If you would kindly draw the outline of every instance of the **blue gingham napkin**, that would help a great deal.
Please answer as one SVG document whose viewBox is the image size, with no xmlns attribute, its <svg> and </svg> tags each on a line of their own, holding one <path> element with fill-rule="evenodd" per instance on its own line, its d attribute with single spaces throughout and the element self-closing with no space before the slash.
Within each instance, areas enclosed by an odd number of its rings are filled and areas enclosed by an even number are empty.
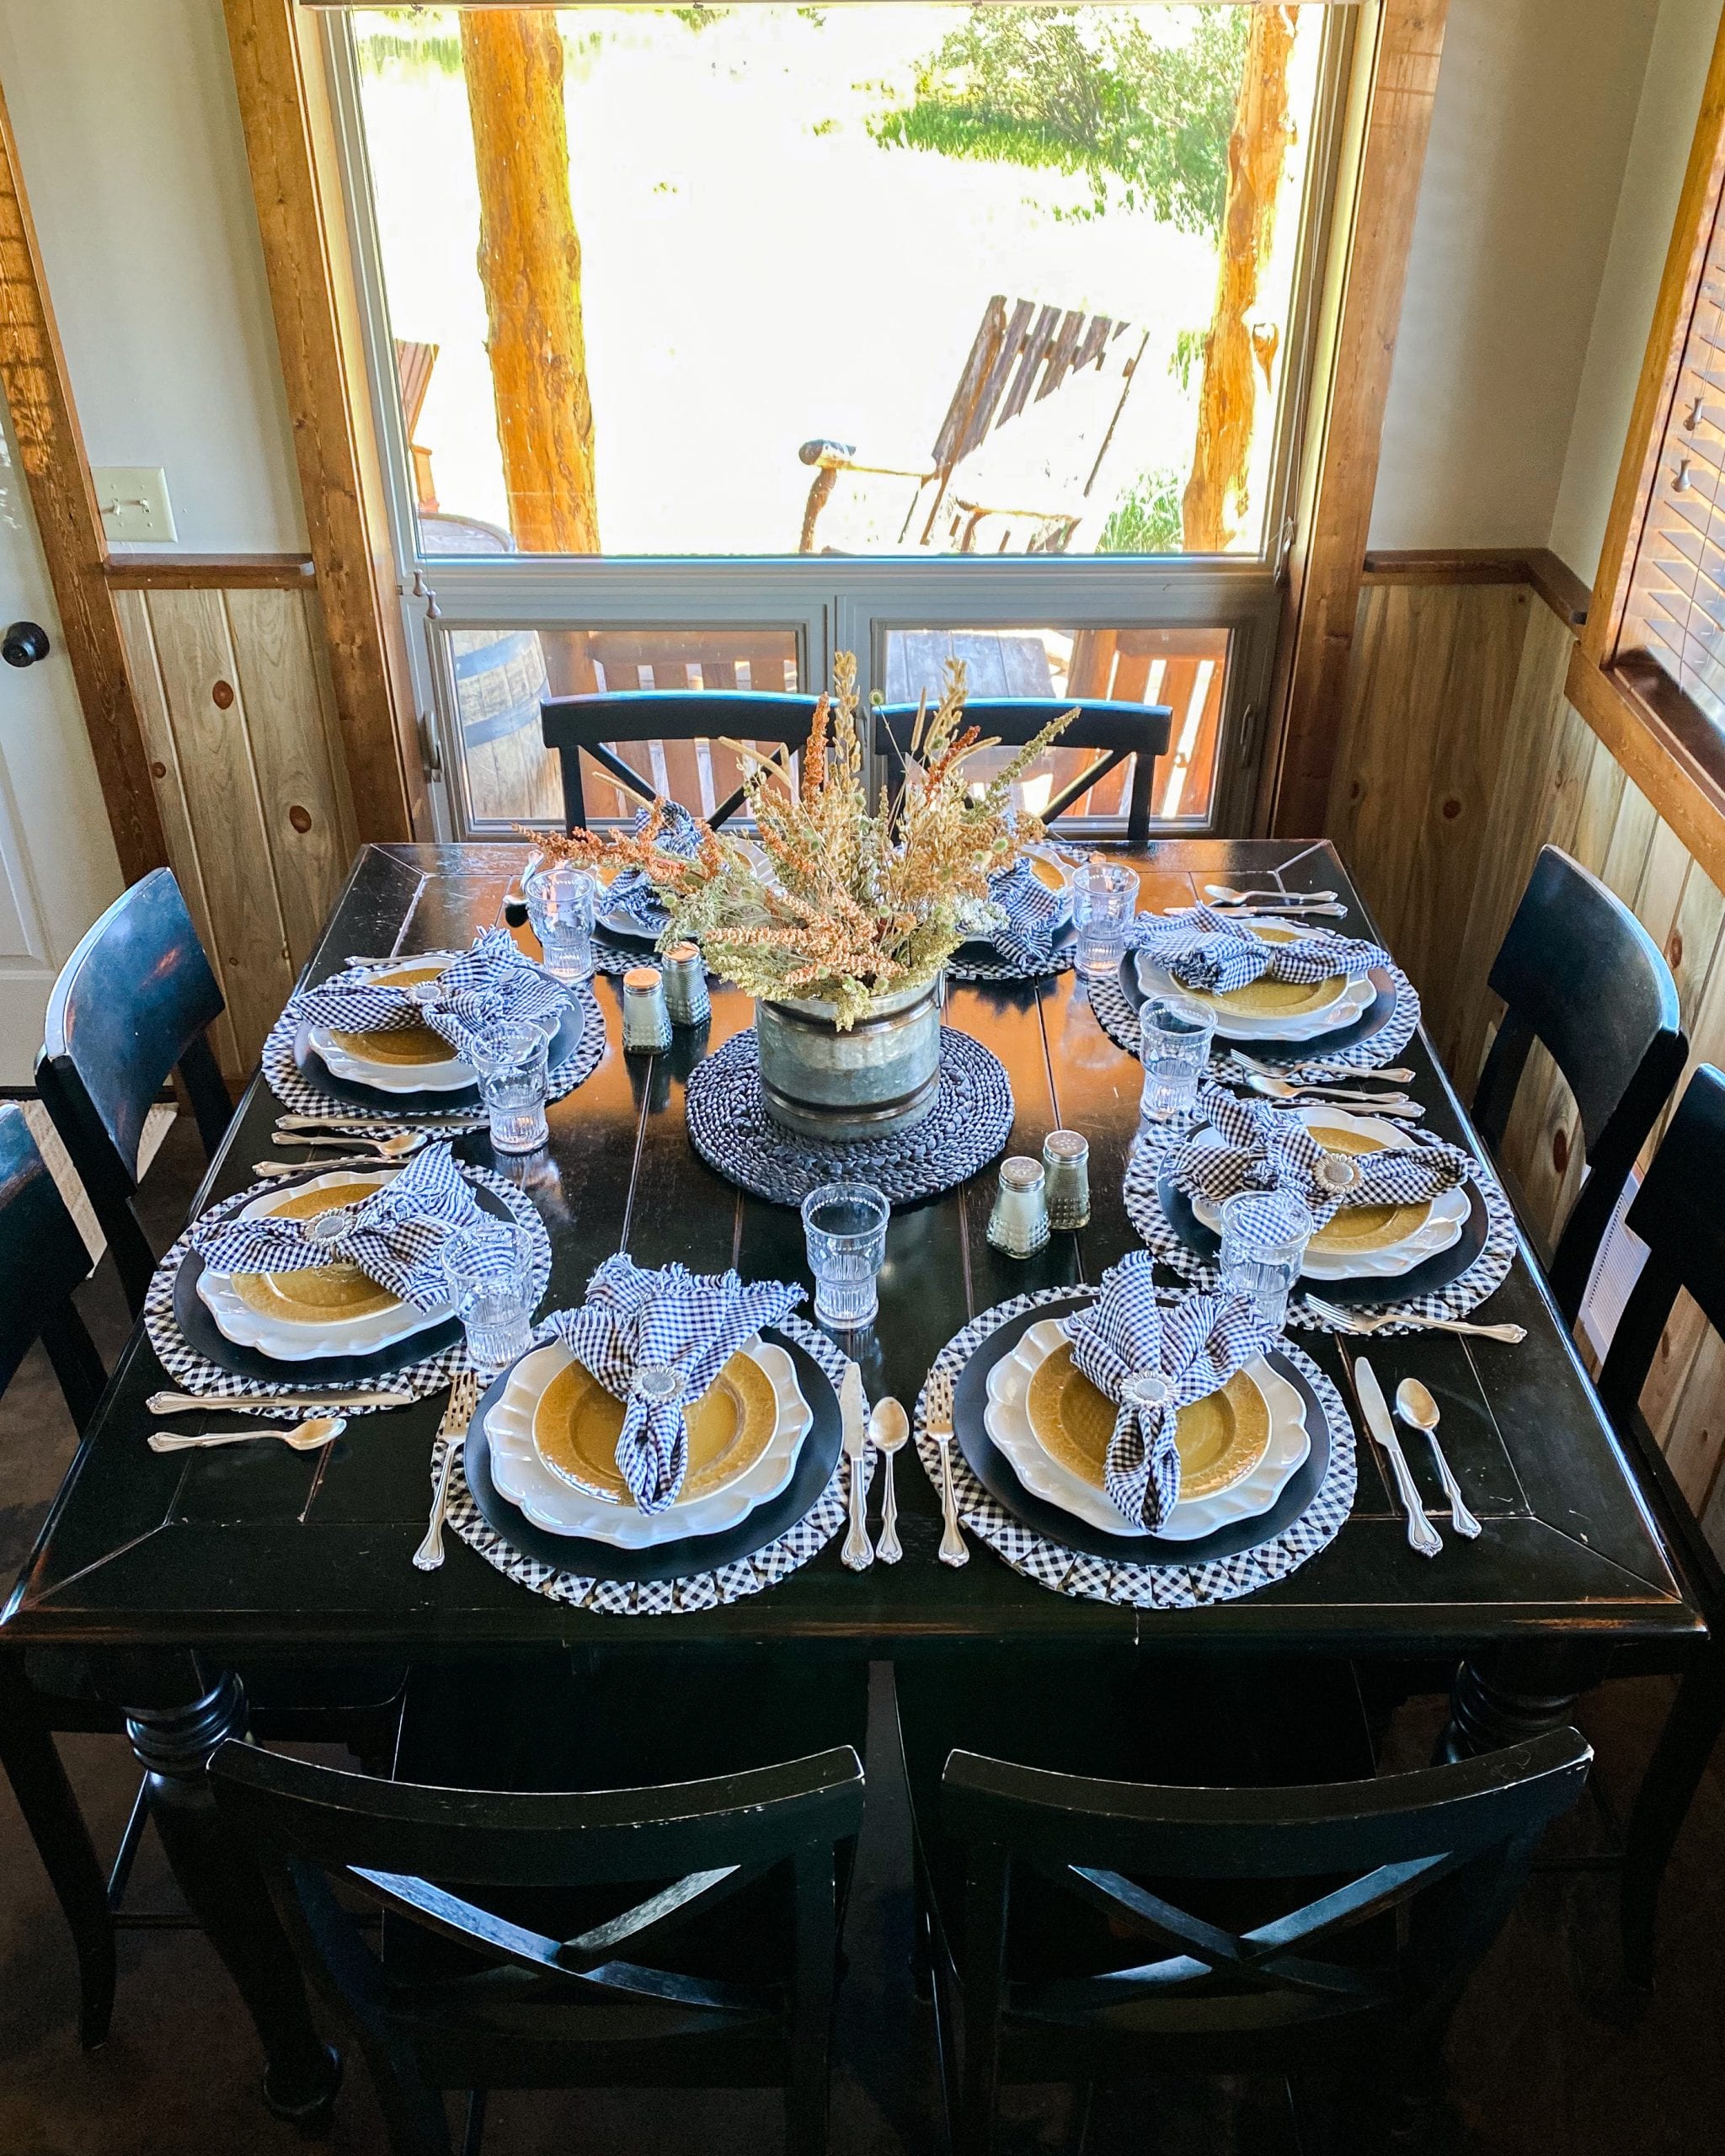
<svg viewBox="0 0 1725 2156">
<path fill-rule="evenodd" d="M 1105 1459 L 1104 1492 L 1121 1514 L 1153 1534 L 1178 1502 L 1181 1470 L 1175 1436 L 1178 1410 L 1219 1389 L 1236 1371 L 1274 1345 L 1275 1337 L 1246 1297 L 1191 1292 L 1170 1306 L 1157 1305 L 1151 1253 L 1137 1251 L 1103 1273 L 1096 1304 L 1061 1324 L 1077 1368 L 1119 1410 Z"/>
<path fill-rule="evenodd" d="M 1318 1142 L 1296 1111 L 1264 1101 L 1247 1101 L 1212 1084 L 1199 1095 L 1198 1126 L 1172 1164 L 1171 1178 L 1182 1191 L 1219 1204 L 1242 1190 L 1280 1191 L 1298 1198 L 1321 1227 L 1342 1207 L 1413 1204 L 1428 1201 L 1473 1178 L 1477 1165 L 1470 1155 L 1436 1139 L 1417 1136 L 1409 1145 L 1358 1155 L 1329 1151 Z"/>
<path fill-rule="evenodd" d="M 503 1225 L 481 1209 L 446 1144 L 427 1147 L 366 1200 L 307 1218 L 257 1217 L 215 1224 L 206 1232 L 194 1228 L 190 1240 L 211 1270 L 222 1273 L 286 1273 L 344 1263 L 352 1264 L 395 1296 L 420 1310 L 430 1310 L 451 1299 L 443 1262 L 446 1246 L 455 1234 L 473 1234 L 483 1248 L 484 1230 Z M 510 1238 L 499 1236 L 498 1276 L 506 1278 L 513 1265 Z"/>
<path fill-rule="evenodd" d="M 652 880 L 643 870 L 631 867 L 620 871 L 601 900 L 606 911 L 622 914 L 644 933 L 656 934 L 665 923 L 667 912 Z M 702 830 L 692 813 L 676 803 L 662 800 L 654 805 L 661 820 L 654 843 L 663 851 L 685 857 L 693 857 L 701 843 Z M 642 834 L 655 810 L 643 808 L 633 817 L 630 828 L 634 835 Z"/>
<path fill-rule="evenodd" d="M 985 931 L 996 949 L 1010 963 L 1033 972 L 1046 969 L 1051 960 L 1054 942 L 1065 910 L 1062 895 L 1050 889 L 1038 878 L 1028 858 L 1022 856 L 989 878 L 989 902 L 1003 911 L 1005 921 Z"/>
<path fill-rule="evenodd" d="M 1359 975 L 1391 963 L 1388 953 L 1375 944 L 1315 929 L 1290 942 L 1268 942 L 1253 934 L 1236 920 L 1203 905 L 1173 917 L 1137 916 L 1129 934 L 1133 946 L 1151 954 L 1182 986 L 1215 993 L 1227 993 L 1263 979 L 1312 985 L 1335 976 Z"/>
<path fill-rule="evenodd" d="M 617 1444 L 617 1464 L 639 1511 L 653 1514 L 676 1502 L 689 1464 L 686 1410 L 709 1388 L 732 1353 L 761 1328 L 780 1322 L 804 1297 L 802 1287 L 769 1281 L 745 1284 L 734 1270 L 718 1276 L 694 1276 L 681 1265 L 644 1270 L 620 1252 L 601 1265 L 589 1281 L 586 1300 L 576 1310 L 556 1313 L 549 1321 L 579 1362 L 611 1394 L 626 1402 L 625 1420 Z"/>
<path fill-rule="evenodd" d="M 475 1037 L 498 1022 L 532 1022 L 559 1011 L 568 1000 L 567 990 L 522 954 L 506 930 L 497 927 L 480 933 L 469 951 L 453 960 L 435 979 L 402 988 L 380 984 L 333 982 L 298 994 L 288 1006 L 296 1018 L 353 1033 L 401 1031 L 423 1024 L 449 1041 L 458 1054 L 467 1054 Z"/>
</svg>

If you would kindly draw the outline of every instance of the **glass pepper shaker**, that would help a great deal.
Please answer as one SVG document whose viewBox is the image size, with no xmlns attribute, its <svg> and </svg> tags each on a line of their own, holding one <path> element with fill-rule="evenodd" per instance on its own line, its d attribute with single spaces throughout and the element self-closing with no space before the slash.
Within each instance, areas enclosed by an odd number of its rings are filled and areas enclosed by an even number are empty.
<svg viewBox="0 0 1725 2156">
<path fill-rule="evenodd" d="M 657 968 L 644 965 L 629 969 L 623 975 L 622 1046 L 626 1053 L 655 1054 L 670 1046 L 671 1026 L 661 974 Z"/>
<path fill-rule="evenodd" d="M 1040 1160 L 1017 1155 L 1003 1161 L 999 1171 L 998 1193 L 987 1226 L 987 1241 L 1004 1254 L 1015 1258 L 1028 1258 L 1045 1246 L 1049 1238 L 1049 1219 L 1044 1195 L 1044 1170 Z"/>
<path fill-rule="evenodd" d="M 1088 1141 L 1081 1133 L 1059 1129 L 1047 1134 L 1042 1150 L 1045 1174 L 1045 1200 L 1051 1228 L 1073 1231 L 1087 1225 L 1091 1216 L 1088 1181 Z"/>
<path fill-rule="evenodd" d="M 665 1001 L 672 1024 L 692 1027 L 704 1023 L 710 1016 L 711 1005 L 704 965 L 698 947 L 691 941 L 675 944 L 664 956 L 664 978 Z"/>
</svg>

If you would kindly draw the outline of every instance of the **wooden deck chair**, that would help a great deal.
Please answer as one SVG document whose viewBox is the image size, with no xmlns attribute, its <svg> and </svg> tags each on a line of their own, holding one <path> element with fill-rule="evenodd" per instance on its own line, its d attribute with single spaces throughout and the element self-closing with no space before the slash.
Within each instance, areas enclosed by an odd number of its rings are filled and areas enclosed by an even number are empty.
<svg viewBox="0 0 1725 2156">
<path fill-rule="evenodd" d="M 420 510 L 435 515 L 439 508 L 432 473 L 430 451 L 414 440 L 440 347 L 435 344 L 397 339 L 395 347 L 404 426 L 412 464 L 416 504 Z"/>
</svg>

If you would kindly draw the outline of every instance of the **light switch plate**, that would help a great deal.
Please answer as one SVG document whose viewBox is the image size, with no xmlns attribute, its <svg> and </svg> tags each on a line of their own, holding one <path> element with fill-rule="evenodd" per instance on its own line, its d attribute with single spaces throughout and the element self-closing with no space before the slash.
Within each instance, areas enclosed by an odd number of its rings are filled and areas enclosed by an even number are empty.
<svg viewBox="0 0 1725 2156">
<path fill-rule="evenodd" d="M 177 536 L 163 471 L 161 467 L 92 467 L 91 477 L 106 536 L 115 542 L 173 542 Z"/>
</svg>

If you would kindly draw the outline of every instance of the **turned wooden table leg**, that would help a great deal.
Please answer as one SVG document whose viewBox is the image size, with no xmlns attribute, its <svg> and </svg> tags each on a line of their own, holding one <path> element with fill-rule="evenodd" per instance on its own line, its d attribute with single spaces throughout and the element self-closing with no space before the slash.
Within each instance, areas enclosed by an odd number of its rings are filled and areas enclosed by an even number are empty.
<svg viewBox="0 0 1725 2156">
<path fill-rule="evenodd" d="M 219 1817 L 205 1770 L 207 1762 L 223 1741 L 246 1734 L 247 1708 L 243 1689 L 234 1674 L 223 1672 L 195 1696 L 171 1704 L 127 1708 L 127 1732 L 145 1774 L 151 1814 L 180 1889 L 239 1990 L 266 2052 L 264 2099 L 272 2114 L 314 2132 L 328 2124 L 340 2075 L 339 2056 L 320 2038 L 313 2025 L 297 1964 L 252 1855 Z"/>
<path fill-rule="evenodd" d="M 1452 1688 L 1450 1719 L 1439 1741 L 1437 1755 L 1440 1761 L 1452 1761 L 1518 1743 L 1571 1724 L 1577 1700 L 1602 1673 L 1592 1660 L 1571 1647 L 1557 1645 L 1500 1649 L 1461 1662 Z"/>
</svg>

